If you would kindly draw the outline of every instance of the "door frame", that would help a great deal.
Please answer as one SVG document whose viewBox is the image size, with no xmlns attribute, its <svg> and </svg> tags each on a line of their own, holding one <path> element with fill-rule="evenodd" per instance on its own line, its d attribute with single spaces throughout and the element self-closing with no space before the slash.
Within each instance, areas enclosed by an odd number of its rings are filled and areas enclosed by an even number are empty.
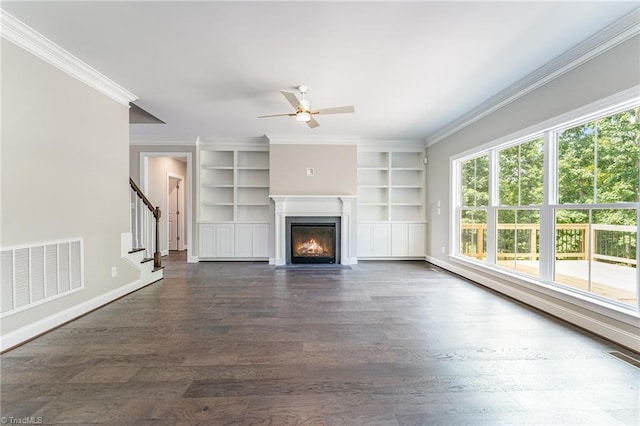
<svg viewBox="0 0 640 426">
<path fill-rule="evenodd" d="M 166 196 L 167 214 L 168 219 L 170 200 L 170 179 L 176 179 L 179 181 L 178 192 L 178 211 L 180 211 L 178 225 L 178 242 L 176 246 L 177 250 L 181 251 L 185 250 L 184 237 L 184 209 L 182 208 L 185 204 L 184 201 L 184 176 L 179 175 L 171 172 L 167 172 L 167 186 L 166 184 L 167 192 Z M 167 247 L 170 252 L 170 235 L 169 222 L 167 219 Z"/>
<path fill-rule="evenodd" d="M 194 226 L 192 208 L 193 178 L 193 153 L 182 151 L 155 151 L 153 152 L 139 152 L 139 159 L 140 163 L 139 165 L 141 185 L 143 192 L 148 193 L 149 184 L 148 183 L 148 159 L 154 157 L 178 157 L 187 159 L 187 174 L 183 182 L 189 190 L 184 192 L 186 208 L 187 209 L 186 226 L 187 227 L 186 234 L 188 235 L 186 247 L 187 253 L 187 263 L 197 263 L 198 259 L 193 256 L 194 245 L 193 230 Z"/>
</svg>

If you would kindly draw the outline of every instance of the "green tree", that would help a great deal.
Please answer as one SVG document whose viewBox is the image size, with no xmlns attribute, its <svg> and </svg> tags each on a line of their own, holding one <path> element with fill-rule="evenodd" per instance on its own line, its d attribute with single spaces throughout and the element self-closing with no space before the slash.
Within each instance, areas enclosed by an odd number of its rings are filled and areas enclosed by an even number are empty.
<svg viewBox="0 0 640 426">
<path fill-rule="evenodd" d="M 640 202 L 640 107 L 616 114 L 564 131 L 559 135 L 558 146 L 558 190 L 560 203 L 590 204 L 595 203 Z M 608 216 L 605 223 L 614 224 L 632 224 L 635 220 L 635 211 L 627 210 Z M 571 217 L 567 215 L 566 220 L 572 222 Z"/>
<path fill-rule="evenodd" d="M 489 160 L 487 155 L 463 162 L 461 172 L 463 205 L 472 207 L 487 206 L 489 199 Z"/>
</svg>

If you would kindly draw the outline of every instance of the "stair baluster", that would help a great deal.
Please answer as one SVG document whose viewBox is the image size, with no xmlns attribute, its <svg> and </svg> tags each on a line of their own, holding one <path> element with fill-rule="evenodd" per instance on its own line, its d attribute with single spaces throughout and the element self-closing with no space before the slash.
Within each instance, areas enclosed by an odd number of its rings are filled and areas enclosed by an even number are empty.
<svg viewBox="0 0 640 426">
<path fill-rule="evenodd" d="M 130 177 L 131 196 L 133 200 L 131 208 L 132 209 L 131 226 L 133 250 L 145 250 L 145 258 L 154 261 L 154 269 L 162 268 L 161 261 L 161 255 L 159 245 L 159 231 L 161 212 L 159 207 L 153 205 L 134 181 Z"/>
</svg>

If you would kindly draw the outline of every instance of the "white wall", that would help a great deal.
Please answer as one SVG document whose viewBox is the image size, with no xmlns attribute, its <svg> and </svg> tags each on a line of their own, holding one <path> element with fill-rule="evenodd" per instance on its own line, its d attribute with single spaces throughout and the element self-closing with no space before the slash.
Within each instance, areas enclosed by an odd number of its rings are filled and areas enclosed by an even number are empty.
<svg viewBox="0 0 640 426">
<path fill-rule="evenodd" d="M 77 237 L 84 238 L 84 290 L 2 318 L 2 336 L 103 295 L 138 279 L 138 272 L 121 258 L 121 234 L 129 231 L 128 138 L 128 108 L 114 101 L 2 38 L 1 44 L 2 68 L 1 201 L 2 208 L 0 245 L 4 248 Z M 111 266 L 117 266 L 119 276 L 111 278 Z"/>
<path fill-rule="evenodd" d="M 449 187 L 450 157 L 518 131 L 640 84 L 640 37 L 637 36 L 598 56 L 510 104 L 448 137 L 427 149 L 428 164 L 427 169 L 427 192 L 428 242 L 427 251 L 429 259 L 444 266 L 452 266 L 447 255 L 441 252 L 442 246 L 449 252 L 449 235 L 450 195 L 453 190 Z M 604 321 L 605 327 L 613 326 L 639 334 L 640 328 L 599 316 L 569 304 L 553 300 L 564 309 Z M 506 289 L 516 289 L 524 292 L 523 297 L 534 295 L 542 298 L 543 302 L 553 299 L 545 295 L 541 295 L 503 280 Z M 456 265 L 456 272 L 469 276 L 476 273 L 464 266 Z M 490 278 L 486 273 L 474 274 L 474 279 Z M 441 204 L 441 214 L 437 215 L 437 204 L 439 200 Z"/>
</svg>

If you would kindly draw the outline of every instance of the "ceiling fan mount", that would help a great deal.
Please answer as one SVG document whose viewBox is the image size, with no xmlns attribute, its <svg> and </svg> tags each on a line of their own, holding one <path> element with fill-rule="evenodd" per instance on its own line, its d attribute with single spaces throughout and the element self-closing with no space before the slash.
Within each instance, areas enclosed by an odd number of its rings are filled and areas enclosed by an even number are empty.
<svg viewBox="0 0 640 426">
<path fill-rule="evenodd" d="M 319 126 L 319 123 L 315 120 L 314 115 L 323 114 L 353 113 L 355 110 L 353 106 L 346 106 L 315 109 L 311 109 L 309 100 L 305 98 L 309 88 L 305 85 L 299 85 L 297 89 L 301 96 L 300 100 L 293 92 L 281 90 L 281 92 L 290 104 L 295 108 L 295 112 L 291 113 L 276 114 L 259 116 L 258 118 L 262 118 L 282 116 L 291 116 L 295 117 L 297 121 L 306 122 L 311 129 Z"/>
</svg>

